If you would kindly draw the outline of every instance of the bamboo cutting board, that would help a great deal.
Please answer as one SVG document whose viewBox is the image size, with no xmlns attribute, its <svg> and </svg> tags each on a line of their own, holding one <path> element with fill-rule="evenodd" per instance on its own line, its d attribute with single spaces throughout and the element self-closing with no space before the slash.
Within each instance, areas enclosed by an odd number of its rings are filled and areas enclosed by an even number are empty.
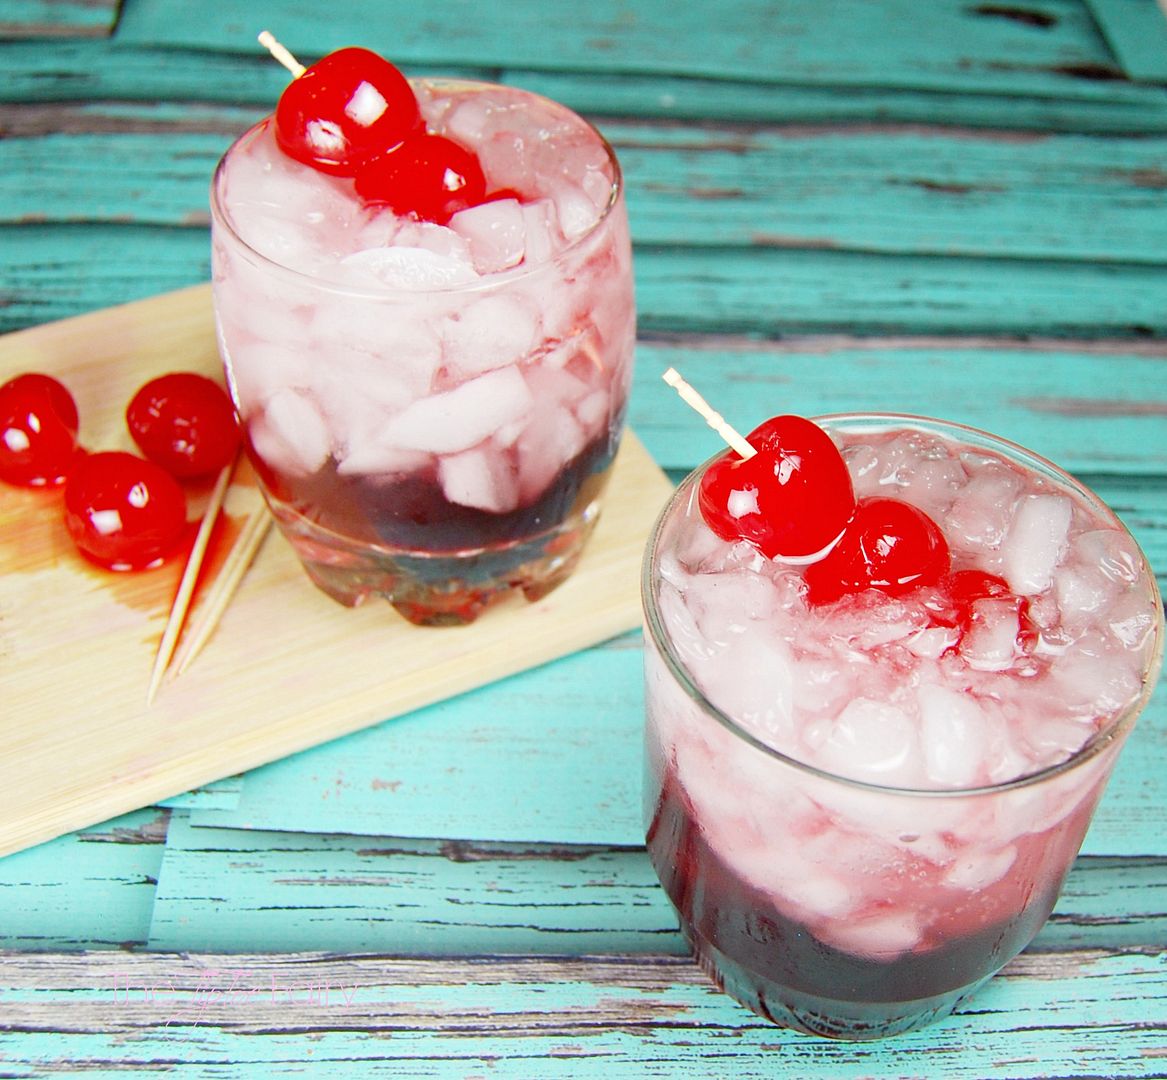
<svg viewBox="0 0 1167 1080">
<path fill-rule="evenodd" d="M 582 648 L 639 625 L 639 560 L 654 517 L 670 492 L 670 483 L 631 433 L 626 434 L 598 528 L 574 577 L 539 603 L 507 602 L 465 628 L 423 629 L 406 624 L 386 603 L 343 609 L 310 585 L 289 547 L 273 529 L 212 638 L 179 680 L 164 682 L 152 706 L 145 703 L 152 663 L 181 574 L 182 559 L 145 574 L 115 574 L 92 567 L 75 552 L 61 521 L 61 494 L 0 486 L 0 856 L 256 766 Z M 171 370 L 218 371 L 208 286 L 204 285 L 0 337 L 0 382 L 29 369 L 54 374 L 75 394 L 81 416 L 81 442 L 90 449 L 133 449 L 123 418 L 125 404 L 145 379 Z M 257 497 L 245 475 L 232 486 L 225 508 L 227 541 Z M 192 492 L 192 515 L 208 493 Z M 213 557 L 221 565 L 227 543 Z"/>
</svg>

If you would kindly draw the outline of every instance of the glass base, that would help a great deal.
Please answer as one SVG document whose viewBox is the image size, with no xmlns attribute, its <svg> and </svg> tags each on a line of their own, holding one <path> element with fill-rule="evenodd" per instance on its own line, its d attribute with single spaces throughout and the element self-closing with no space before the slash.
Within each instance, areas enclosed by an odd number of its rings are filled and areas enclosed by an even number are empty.
<svg viewBox="0 0 1167 1080">
<path fill-rule="evenodd" d="M 570 577 L 598 520 L 600 505 L 598 498 L 567 517 L 561 524 L 534 537 L 469 551 L 434 553 L 394 549 L 358 543 L 321 528 L 283 504 L 269 499 L 277 525 L 294 549 L 306 573 L 316 586 L 343 606 L 354 607 L 373 597 L 385 598 L 408 622 L 423 626 L 450 626 L 471 624 L 482 612 L 518 591 L 531 603 L 541 599 Z"/>
<path fill-rule="evenodd" d="M 682 932 L 702 969 L 716 985 L 740 1003 L 774 1024 L 817 1036 L 841 1040 L 866 1041 L 889 1037 L 921 1028 L 945 1017 L 980 988 L 991 975 L 969 986 L 923 999 L 900 1001 L 854 1001 L 829 999 L 779 985 L 741 966 L 696 933 L 688 925 L 682 924 Z"/>
</svg>

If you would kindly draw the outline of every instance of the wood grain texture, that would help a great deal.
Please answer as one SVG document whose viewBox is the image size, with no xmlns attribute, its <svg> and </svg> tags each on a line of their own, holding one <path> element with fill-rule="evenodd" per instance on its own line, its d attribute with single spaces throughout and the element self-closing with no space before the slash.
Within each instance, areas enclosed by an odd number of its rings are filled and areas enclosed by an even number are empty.
<svg viewBox="0 0 1167 1080">
<path fill-rule="evenodd" d="M 310 585 L 289 547 L 274 537 L 265 546 L 199 662 L 146 706 L 144 689 L 181 568 L 176 561 L 148 574 L 112 575 L 87 565 L 64 534 L 57 493 L 0 488 L 0 523 L 6 536 L 0 580 L 0 677 L 7 706 L 0 732 L 0 852 L 12 851 L 260 764 L 565 654 L 637 626 L 640 622 L 639 569 L 645 538 L 672 486 L 629 432 L 618 458 L 600 522 L 573 579 L 537 603 L 510 600 L 468 628 L 421 634 L 383 604 L 345 610 Z M 126 444 L 123 405 L 147 378 L 174 368 L 178 356 L 187 370 L 214 373 L 218 368 L 207 286 L 8 336 L 0 344 L 0 371 L 4 378 L 29 369 L 56 374 L 74 393 L 82 417 L 81 444 L 109 448 Z M 254 489 L 235 483 L 228 494 L 226 517 L 250 512 L 260 499 Z M 72 761 L 67 773 L 58 767 L 62 754 Z M 92 692 L 81 700 L 77 686 Z"/>
<path fill-rule="evenodd" d="M 190 814 L 176 812 L 172 817 L 148 939 L 150 950 L 248 951 L 261 938 L 269 952 L 292 952 L 309 949 L 418 955 L 648 953 L 685 951 L 674 913 L 657 881 L 643 846 L 560 845 L 365 837 L 193 827 Z M 1030 948 L 1042 952 L 1089 948 L 1156 948 L 1167 939 L 1167 886 L 1159 860 L 1082 857 L 1073 868 L 1053 917 Z"/>
<path fill-rule="evenodd" d="M 627 184 L 629 213 L 637 244 L 859 251 L 872 253 L 1097 261 L 1109 265 L 1161 265 L 1167 242 L 1167 174 L 1164 170 L 1165 137 L 1047 135 L 900 126 L 788 127 L 611 120 L 602 127 L 620 157 Z M 207 221 L 207 178 L 232 139 L 258 117 L 262 110 L 193 104 L 104 104 L 0 107 L 0 122 L 14 134 L 0 142 L 0 223 L 54 222 L 201 225 Z"/>
<path fill-rule="evenodd" d="M 1019 956 L 956 1015 L 927 1030 L 880 1044 L 859 1045 L 815 1040 L 769 1026 L 714 990 L 689 959 L 667 956 L 551 958 L 411 959 L 313 953 L 284 955 L 0 955 L 0 1029 L 21 1037 L 9 1040 L 3 1064 L 7 1075 L 214 1075 L 226 1069 L 236 1075 L 318 1077 L 559 1078 L 593 1074 L 616 1077 L 725 1076 L 749 1078 L 893 1076 L 969 1080 L 997 1077 L 1160 1076 L 1167 1007 L 1163 952 L 1088 951 Z"/>
<path fill-rule="evenodd" d="M 1091 339 L 1167 340 L 1167 276 L 1160 267 L 1029 260 L 923 256 L 757 248 L 700 249 L 639 245 L 635 255 L 638 319 L 643 334 L 745 334 L 769 337 L 813 333 L 1044 336 Z M 210 277 L 208 236 L 205 227 L 29 223 L 16 228 L 21 243 L 0 248 L 0 333 L 72 316 L 206 281 Z M 135 268 L 139 259 L 149 270 Z"/>
<path fill-rule="evenodd" d="M 106 37 L 112 32 L 117 20 L 118 0 L 6 0 L 0 6 L 0 36 L 11 38 L 49 38 Z"/>
<path fill-rule="evenodd" d="M 599 0 L 573 12 L 570 19 L 548 18 L 541 0 L 515 0 L 481 19 L 472 0 L 451 0 L 416 20 L 408 0 L 351 0 L 342 19 L 315 4 L 284 4 L 276 36 L 307 59 L 349 43 L 354 32 L 401 63 L 443 63 L 576 71 L 597 75 L 626 72 L 822 85 L 942 88 L 949 92 L 1027 94 L 1086 98 L 1112 92 L 1099 72 L 1122 74 L 1091 16 L 1079 0 L 1043 0 L 1040 8 L 1052 16 L 1044 27 L 1007 16 L 1002 5 L 969 5 L 956 0 L 935 0 L 922 20 L 916 0 L 835 0 L 826 6 L 818 0 L 744 0 L 712 9 L 657 0 Z M 119 44 L 200 47 L 220 52 L 253 52 L 256 15 L 238 0 L 202 12 L 179 0 L 127 3 L 119 28 Z"/>
</svg>

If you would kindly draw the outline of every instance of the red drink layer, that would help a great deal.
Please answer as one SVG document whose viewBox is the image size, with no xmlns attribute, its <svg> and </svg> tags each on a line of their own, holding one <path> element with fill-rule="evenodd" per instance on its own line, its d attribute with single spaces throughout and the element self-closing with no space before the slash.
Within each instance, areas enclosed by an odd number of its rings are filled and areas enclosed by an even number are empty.
<svg viewBox="0 0 1167 1080">
<path fill-rule="evenodd" d="M 362 191 L 367 176 L 335 176 L 290 159 L 277 145 L 269 118 L 239 140 L 218 168 L 213 195 L 215 300 L 221 348 L 249 451 L 278 522 L 315 582 L 346 605 L 383 594 L 414 622 L 463 622 L 514 587 L 535 599 L 567 577 L 596 519 L 624 421 L 635 332 L 629 236 L 619 172 L 610 148 L 592 127 L 563 107 L 519 90 L 482 84 L 430 81 L 413 84 L 427 130 L 467 148 L 480 160 L 489 196 L 436 221 L 399 211 Z"/>
<path fill-rule="evenodd" d="M 911 418 L 839 418 L 829 426 L 846 459 L 859 498 L 894 494 L 942 524 L 955 571 L 978 571 L 1007 581 L 1009 595 L 979 598 L 958 618 L 942 581 L 892 596 L 871 589 L 824 602 L 808 599 L 807 568 L 768 560 L 747 544 L 714 537 L 696 509 L 695 475 L 682 486 L 662 518 L 646 566 L 647 827 L 650 856 L 703 966 L 734 996 L 767 1017 L 814 1034 L 871 1039 L 908 1030 L 945 1014 L 1028 943 L 1049 915 L 1124 739 L 1151 690 L 1162 654 L 1162 612 L 1154 580 L 1132 539 L 1103 504 L 1047 463 L 978 432 Z"/>
</svg>

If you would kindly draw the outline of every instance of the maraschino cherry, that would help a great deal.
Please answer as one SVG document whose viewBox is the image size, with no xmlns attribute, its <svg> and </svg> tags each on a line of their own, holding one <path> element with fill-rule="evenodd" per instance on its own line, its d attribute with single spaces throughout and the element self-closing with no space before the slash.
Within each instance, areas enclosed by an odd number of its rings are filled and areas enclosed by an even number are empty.
<svg viewBox="0 0 1167 1080">
<path fill-rule="evenodd" d="M 0 386 L 0 479 L 11 484 L 30 487 L 53 487 L 62 484 L 78 450 L 77 438 L 79 426 L 78 412 L 74 399 L 66 387 L 51 376 L 31 372 L 17 376 Z"/>
<path fill-rule="evenodd" d="M 355 177 L 356 192 L 368 203 L 388 205 L 398 215 L 414 214 L 421 220 L 443 225 L 458 211 L 483 202 L 486 196 L 486 183 L 482 168 L 474 154 L 457 143 L 441 135 L 423 132 L 408 139 L 395 151 L 367 164 Z"/>
<path fill-rule="evenodd" d="M 70 472 L 64 489 L 65 523 L 70 535 L 81 552 L 94 562 L 109 569 L 126 571 L 151 568 L 176 548 L 186 529 L 185 496 L 177 481 L 158 465 L 128 453 L 113 451 L 82 456 Z"/>
<path fill-rule="evenodd" d="M 147 381 L 135 394 L 126 409 L 126 422 L 133 439 L 143 454 L 176 477 L 184 479 L 215 473 L 234 460 L 240 441 L 240 434 L 232 403 L 223 388 L 214 380 L 194 372 L 172 372 Z"/>
<path fill-rule="evenodd" d="M 291 57 L 290 70 L 299 72 L 280 97 L 275 114 L 275 135 L 280 148 L 289 156 L 323 172 L 346 176 L 355 175 L 365 163 L 392 151 L 422 124 L 417 100 L 406 78 L 393 64 L 368 49 L 349 47 L 332 52 L 306 70 Z"/>
<path fill-rule="evenodd" d="M 730 450 L 712 462 L 703 475 L 699 487 L 699 506 L 706 522 L 714 533 L 727 541 L 746 540 L 768 558 L 803 563 L 819 557 L 840 538 L 856 507 L 850 474 L 836 445 L 821 428 L 800 416 L 784 415 L 766 421 L 747 436 L 747 441 L 757 452 L 747 459 Z"/>
<path fill-rule="evenodd" d="M 936 584 L 947 572 L 951 563 L 948 545 L 940 529 L 927 514 L 908 503 L 892 498 L 870 497 L 858 500 L 853 518 L 837 544 L 822 560 L 808 567 L 804 576 L 812 603 L 831 602 L 846 594 L 873 588 L 890 595 L 900 595 L 920 586 Z"/>
</svg>

